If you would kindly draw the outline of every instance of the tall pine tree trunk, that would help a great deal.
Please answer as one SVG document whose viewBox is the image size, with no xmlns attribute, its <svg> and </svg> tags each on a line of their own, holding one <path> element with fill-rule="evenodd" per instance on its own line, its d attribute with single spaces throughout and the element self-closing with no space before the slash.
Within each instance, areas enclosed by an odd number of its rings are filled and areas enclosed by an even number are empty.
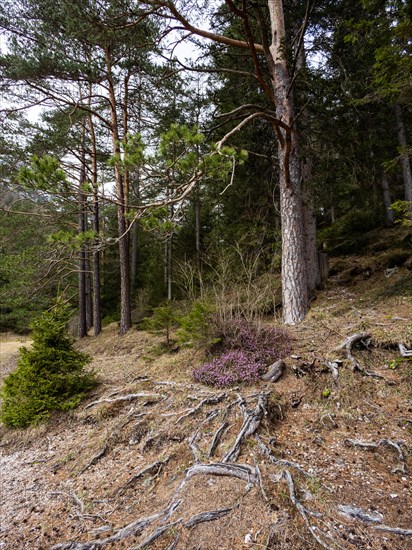
<svg viewBox="0 0 412 550">
<path fill-rule="evenodd" d="M 93 252 L 93 265 L 92 269 L 93 287 L 93 321 L 94 335 L 97 336 L 102 331 L 101 316 L 101 283 L 100 264 L 99 237 L 100 230 L 98 184 L 97 157 L 96 139 L 93 121 L 91 113 L 89 113 L 88 121 L 91 144 L 91 175 L 93 191 L 93 222 L 92 227 L 96 237 L 95 248 Z"/>
<path fill-rule="evenodd" d="M 395 109 L 396 122 L 397 130 L 398 141 L 401 151 L 400 157 L 400 161 L 402 168 L 403 175 L 404 189 L 405 200 L 412 203 L 412 176 L 409 156 L 406 150 L 407 144 L 406 135 L 401 105 L 396 104 Z M 411 207 L 411 216 L 412 214 L 412 205 Z"/>
<path fill-rule="evenodd" d="M 386 172 L 382 170 L 381 179 L 381 186 L 382 190 L 384 207 L 385 211 L 385 223 L 386 227 L 392 227 L 394 223 L 394 213 L 391 207 L 391 197 L 388 178 Z"/>
<path fill-rule="evenodd" d="M 316 214 L 314 201 L 313 184 L 313 165 L 309 149 L 310 124 L 307 114 L 307 110 L 304 106 L 300 111 L 298 128 L 301 147 L 300 153 L 301 157 L 302 200 L 303 225 L 305 244 L 305 256 L 307 277 L 308 291 L 309 297 L 314 288 L 320 288 L 322 283 L 319 266 L 316 229 Z M 303 39 L 299 41 L 299 35 L 301 31 L 300 26 L 295 31 L 295 42 L 296 70 L 303 71 L 306 67 L 305 52 Z"/>
<path fill-rule="evenodd" d="M 114 167 L 116 190 L 118 232 L 120 275 L 120 334 L 124 334 L 132 327 L 131 316 L 130 283 L 130 260 L 126 213 L 126 199 L 123 178 L 118 161 L 115 161 Z M 109 46 L 106 50 L 106 63 L 108 75 L 108 85 L 110 101 L 111 121 L 111 132 L 113 148 L 113 155 L 115 159 L 120 157 L 119 132 L 117 112 L 117 107 L 114 81 L 111 68 L 111 57 Z"/>
<path fill-rule="evenodd" d="M 280 188 L 280 203 L 282 230 L 282 289 L 283 321 L 287 324 L 297 324 L 305 317 L 308 307 L 307 278 L 305 256 L 305 247 L 302 214 L 301 159 L 299 154 L 297 130 L 294 121 L 294 111 L 291 88 L 291 81 L 285 53 L 285 42 L 286 36 L 282 0 L 268 0 L 272 41 L 269 49 L 272 57 L 269 67 L 271 74 L 274 97 L 276 104 L 276 117 L 282 123 L 282 127 L 278 128 L 278 153 Z"/>
<path fill-rule="evenodd" d="M 87 334 L 87 309 L 86 286 L 86 258 L 87 254 L 85 245 L 81 245 L 79 256 L 78 288 L 79 298 L 79 312 L 78 335 L 79 338 L 84 338 Z M 84 189 L 86 179 L 85 166 L 84 133 L 83 131 L 81 147 L 81 160 L 79 182 L 78 215 L 78 227 L 80 238 L 86 232 L 86 199 Z"/>
</svg>

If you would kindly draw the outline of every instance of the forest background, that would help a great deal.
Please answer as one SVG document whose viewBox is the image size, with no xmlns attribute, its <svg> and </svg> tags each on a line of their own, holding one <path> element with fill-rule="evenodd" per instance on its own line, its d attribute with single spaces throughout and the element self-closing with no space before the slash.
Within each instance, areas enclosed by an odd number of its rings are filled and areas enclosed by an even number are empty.
<svg viewBox="0 0 412 550">
<path fill-rule="evenodd" d="M 333 254 L 356 253 L 367 230 L 409 221 L 412 192 L 408 130 L 411 117 L 411 1 L 234 1 L 214 2 L 35 0 L 5 1 L 0 8 L 0 26 L 4 47 L 1 55 L 0 218 L 0 295 L 1 329 L 26 333 L 34 316 L 51 305 L 58 293 L 78 309 L 77 335 L 83 338 L 93 326 L 96 336 L 104 323 L 118 321 L 122 335 L 165 301 L 193 303 L 198 299 L 228 304 L 249 315 L 274 313 L 283 305 L 283 321 L 294 325 L 304 318 L 316 288 L 322 285 L 317 250 Z M 190 60 L 175 51 L 186 43 L 191 43 Z M 34 106 L 41 114 L 34 120 L 30 115 Z"/>
</svg>

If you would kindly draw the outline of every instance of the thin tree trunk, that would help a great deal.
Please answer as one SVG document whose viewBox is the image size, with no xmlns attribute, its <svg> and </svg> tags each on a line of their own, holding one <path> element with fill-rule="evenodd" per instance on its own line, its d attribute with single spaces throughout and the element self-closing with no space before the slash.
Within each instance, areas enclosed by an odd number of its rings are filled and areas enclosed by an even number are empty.
<svg viewBox="0 0 412 550">
<path fill-rule="evenodd" d="M 281 0 L 268 0 L 272 39 L 270 50 L 273 63 L 270 64 L 274 96 L 276 104 L 276 116 L 286 127 L 278 128 L 278 151 L 280 190 L 280 204 L 282 227 L 282 287 L 283 321 L 287 324 L 297 324 L 306 316 L 308 306 L 307 282 L 304 235 L 302 219 L 301 162 L 298 146 L 298 139 L 296 127 L 294 123 L 294 110 L 291 89 L 291 80 L 285 56 L 285 41 L 286 37 L 283 10 L 283 4 Z"/>
<path fill-rule="evenodd" d="M 89 251 L 87 246 L 85 249 L 85 281 L 86 303 L 86 321 L 87 333 L 92 326 L 93 322 L 93 314 L 92 291 L 91 272 L 90 268 L 90 264 Z"/>
<path fill-rule="evenodd" d="M 301 151 L 302 202 L 303 222 L 303 227 L 305 243 L 305 256 L 307 277 L 308 291 L 309 295 L 315 288 L 319 288 L 322 284 L 319 266 L 316 229 L 316 215 L 314 203 L 313 186 L 313 169 L 312 160 L 309 151 L 309 145 L 310 127 L 307 113 L 307 109 L 303 108 L 300 112 L 298 128 L 300 140 L 304 147 Z M 295 53 L 296 57 L 296 69 L 300 71 L 305 69 L 306 65 L 304 45 L 295 40 L 298 49 Z M 300 26 L 294 35 L 297 37 L 300 30 Z"/>
<path fill-rule="evenodd" d="M 94 336 L 100 334 L 102 328 L 101 323 L 101 286 L 100 263 L 100 252 L 98 248 L 99 243 L 100 223 L 100 219 L 98 191 L 97 151 L 96 146 L 96 139 L 93 121 L 91 113 L 88 118 L 91 143 L 91 175 L 93 191 L 93 230 L 96 236 L 95 248 L 93 252 L 93 300 L 93 320 Z"/>
<path fill-rule="evenodd" d="M 195 194 L 194 202 L 195 218 L 195 236 L 196 258 L 196 262 L 199 282 L 201 287 L 202 275 L 202 269 L 201 246 L 201 219 L 200 221 L 201 213 L 200 188 L 199 182 L 196 187 Z"/>
<path fill-rule="evenodd" d="M 131 316 L 130 286 L 129 255 L 129 250 L 127 232 L 126 209 L 126 199 L 124 191 L 124 186 L 122 174 L 118 163 L 116 161 L 114 168 L 116 187 L 117 212 L 118 224 L 119 252 L 120 274 L 120 334 L 124 334 L 132 327 Z M 113 147 L 113 153 L 116 158 L 120 155 L 118 121 L 116 107 L 116 100 L 114 84 L 111 68 L 110 48 L 106 48 L 106 60 L 108 75 L 108 84 L 110 100 L 111 120 L 111 131 Z"/>
<path fill-rule="evenodd" d="M 78 280 L 79 302 L 79 312 L 78 335 L 79 338 L 84 338 L 87 334 L 87 311 L 86 288 L 86 250 L 84 245 L 82 245 L 79 254 L 79 269 Z M 83 131 L 81 147 L 81 161 L 79 183 L 79 196 L 78 203 L 79 207 L 78 216 L 78 226 L 80 237 L 86 232 L 86 218 L 85 211 L 86 207 L 85 202 L 86 200 L 84 191 L 84 187 L 86 179 L 85 168 L 84 132 Z"/>
<path fill-rule="evenodd" d="M 401 149 L 400 162 L 402 167 L 404 187 L 405 200 L 412 203 L 412 176 L 410 162 L 409 157 L 406 150 L 407 145 L 406 134 L 403 119 L 402 109 L 400 105 L 396 103 L 395 108 L 395 113 L 397 130 L 398 142 Z M 412 207 L 411 209 L 411 216 L 412 214 Z"/>
<path fill-rule="evenodd" d="M 391 207 L 391 203 L 392 203 L 389 185 L 389 181 L 386 172 L 382 170 L 381 179 L 381 185 L 383 196 L 383 200 L 385 212 L 385 223 L 386 227 L 392 227 L 394 223 L 394 213 Z"/>
</svg>

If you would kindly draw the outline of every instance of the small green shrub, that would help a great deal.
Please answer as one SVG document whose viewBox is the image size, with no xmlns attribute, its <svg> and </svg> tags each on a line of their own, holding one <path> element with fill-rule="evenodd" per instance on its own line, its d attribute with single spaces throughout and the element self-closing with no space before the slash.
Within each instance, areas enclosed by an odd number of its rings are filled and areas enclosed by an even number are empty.
<svg viewBox="0 0 412 550">
<path fill-rule="evenodd" d="M 142 329 L 155 332 L 164 331 L 166 339 L 167 347 L 170 347 L 171 343 L 171 332 L 173 328 L 177 323 L 177 316 L 175 306 L 172 302 L 169 301 L 153 309 L 153 316 L 143 319 L 139 326 Z"/>
<path fill-rule="evenodd" d="M 31 349 L 21 347 L 20 352 L 20 358 L 16 370 L 6 377 L 0 392 L 2 403 L 0 418 L 3 423 L 10 427 L 24 427 L 41 421 L 48 417 L 51 411 L 66 411 L 75 407 L 86 393 L 97 384 L 96 375 L 92 372 L 85 372 L 84 367 L 91 360 L 87 355 L 76 350 L 73 346 L 73 342 L 67 332 L 66 327 L 69 316 L 69 311 L 67 306 L 59 301 L 53 309 L 44 313 L 33 322 L 32 329 L 33 343 Z"/>
<path fill-rule="evenodd" d="M 208 347 L 219 342 L 220 339 L 216 336 L 217 329 L 214 317 L 215 309 L 211 304 L 204 301 L 199 300 L 194 302 L 191 309 L 188 314 L 179 318 L 179 324 L 180 328 L 177 332 L 177 336 L 180 343 L 187 346 L 204 346 Z"/>
</svg>

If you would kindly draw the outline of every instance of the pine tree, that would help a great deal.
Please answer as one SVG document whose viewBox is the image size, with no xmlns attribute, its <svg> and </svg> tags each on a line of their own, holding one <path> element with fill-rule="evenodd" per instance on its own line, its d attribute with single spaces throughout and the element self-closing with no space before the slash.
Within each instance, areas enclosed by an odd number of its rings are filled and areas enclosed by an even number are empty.
<svg viewBox="0 0 412 550">
<path fill-rule="evenodd" d="M 33 322 L 32 331 L 33 344 L 31 348 L 20 348 L 20 357 L 17 368 L 5 378 L 1 391 L 2 403 L 0 418 L 8 427 L 25 427 L 30 424 L 37 423 L 47 418 L 52 411 L 66 411 L 75 407 L 86 393 L 96 385 L 97 381 L 94 373 L 84 371 L 85 365 L 90 362 L 90 358 L 85 354 L 75 349 L 71 340 L 67 333 L 66 327 L 70 312 L 67 306 L 59 300 L 54 308 L 45 312 Z"/>
</svg>

